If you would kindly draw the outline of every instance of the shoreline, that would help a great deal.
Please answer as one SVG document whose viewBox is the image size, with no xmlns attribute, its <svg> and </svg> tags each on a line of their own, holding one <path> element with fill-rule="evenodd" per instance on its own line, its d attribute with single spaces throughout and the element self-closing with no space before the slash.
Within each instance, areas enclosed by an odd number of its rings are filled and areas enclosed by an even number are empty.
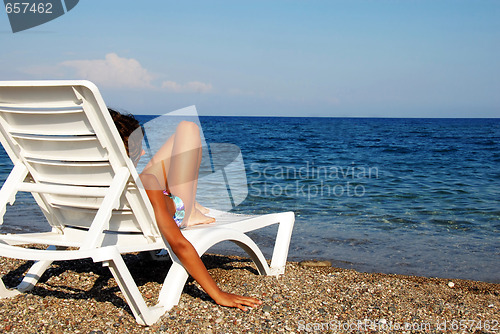
<svg viewBox="0 0 500 334">
<path fill-rule="evenodd" d="M 287 262 L 294 263 L 299 263 L 305 261 L 327 261 L 331 263 L 334 268 L 349 270 L 353 270 L 360 273 L 365 273 L 407 276 L 412 276 L 428 278 L 437 278 L 453 280 L 459 280 L 474 281 L 495 284 L 500 284 L 500 275 L 494 278 L 490 275 L 485 279 L 478 279 L 474 278 L 453 276 L 453 272 L 448 276 L 445 274 L 422 274 L 416 273 L 416 269 L 406 272 L 404 271 L 407 269 L 398 266 L 392 267 L 392 269 L 397 268 L 396 270 L 388 270 L 388 266 L 376 266 L 360 262 L 353 262 L 345 260 L 341 260 L 327 256 L 319 255 L 313 256 L 302 256 L 304 257 L 289 255 Z M 229 252 L 227 249 L 219 248 L 215 246 L 213 252 L 223 256 L 228 256 L 237 255 L 235 256 L 245 257 L 245 252 L 235 245 Z M 269 259 L 273 250 L 272 245 L 265 249 L 265 257 Z M 261 245 L 261 251 L 265 248 Z"/>
<path fill-rule="evenodd" d="M 9 299 L 0 299 L 0 330 L 21 333 L 47 332 L 70 333 L 180 333 L 197 331 L 202 333 L 237 332 L 336 332 L 335 328 L 343 332 L 362 330 L 385 332 L 454 332 L 453 328 L 461 325 L 465 332 L 498 333 L 500 329 L 500 284 L 473 281 L 373 273 L 362 273 L 349 269 L 303 266 L 296 262 L 287 262 L 286 273 L 277 279 L 271 276 L 259 276 L 252 261 L 247 258 L 211 254 L 201 257 L 219 286 L 226 291 L 258 297 L 264 302 L 262 306 L 247 312 L 218 306 L 202 291 L 196 282 L 188 280 L 178 305 L 169 311 L 154 326 L 146 327 L 137 324 L 108 269 L 89 260 L 82 260 L 53 264 L 32 291 Z M 154 305 L 170 261 L 151 261 L 141 254 L 129 254 L 124 257 L 148 305 Z M 24 261 L 1 258 L 1 271 L 6 286 L 14 286 L 20 274 L 27 269 Z"/>
</svg>

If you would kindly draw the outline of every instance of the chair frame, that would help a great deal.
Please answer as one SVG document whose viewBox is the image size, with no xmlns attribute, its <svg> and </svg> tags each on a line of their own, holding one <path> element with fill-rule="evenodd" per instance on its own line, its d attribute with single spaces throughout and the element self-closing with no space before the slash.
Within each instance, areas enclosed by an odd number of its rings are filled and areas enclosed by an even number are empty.
<svg viewBox="0 0 500 334">
<path fill-rule="evenodd" d="M 178 303 L 188 276 L 187 272 L 157 228 L 153 210 L 132 161 L 128 158 L 124 146 L 97 87 L 89 81 L 74 80 L 70 81 L 0 81 L 0 140 L 14 165 L 13 169 L 0 190 L 0 223 L 2 223 L 7 204 L 13 205 L 18 192 L 31 192 L 52 228 L 51 232 L 11 234 L 0 235 L 0 256 L 24 260 L 36 261 L 16 288 L 8 289 L 0 278 L 0 298 L 11 297 L 32 289 L 53 261 L 64 261 L 89 258 L 109 268 L 139 325 L 152 325 L 166 312 Z M 57 110 L 63 104 L 67 107 L 68 103 L 79 111 L 85 126 L 89 127 L 100 145 L 106 156 L 106 162 L 113 176 L 111 182 L 103 186 L 90 186 L 40 181 L 43 175 L 34 166 L 39 161 L 23 147 L 23 140 L 45 140 L 44 136 L 50 136 L 51 126 L 46 126 L 47 133 L 42 135 L 20 134 L 9 123 L 11 117 L 24 117 L 23 112 L 38 118 L 49 117 L 51 108 Z M 259 216 L 249 216 L 213 211 L 217 218 L 217 223 L 184 229 L 182 233 L 193 245 L 200 256 L 217 243 L 229 240 L 241 247 L 253 260 L 260 274 L 277 276 L 284 273 L 294 221 L 294 212 L 275 213 Z M 132 252 L 155 251 L 166 248 L 173 262 L 163 283 L 156 306 L 148 307 L 121 255 Z M 60 211 L 61 207 L 51 202 L 51 198 L 75 198 L 75 196 L 102 199 L 88 228 L 75 227 L 66 224 Z M 257 245 L 245 233 L 275 224 L 279 225 L 270 267 Z M 114 225 L 111 217 L 126 205 L 130 206 L 129 210 L 135 220 L 134 231 L 121 231 L 123 224 Z M 18 246 L 32 244 L 46 245 L 48 249 L 32 249 Z M 73 162 L 58 162 L 66 168 L 71 168 Z M 84 209 L 69 207 L 75 215 Z M 37 127 L 37 123 L 25 125 L 27 129 Z M 99 168 L 99 163 L 90 162 L 86 165 L 94 164 Z M 78 141 L 86 135 L 77 135 Z M 64 250 L 73 246 L 76 250 Z"/>
</svg>

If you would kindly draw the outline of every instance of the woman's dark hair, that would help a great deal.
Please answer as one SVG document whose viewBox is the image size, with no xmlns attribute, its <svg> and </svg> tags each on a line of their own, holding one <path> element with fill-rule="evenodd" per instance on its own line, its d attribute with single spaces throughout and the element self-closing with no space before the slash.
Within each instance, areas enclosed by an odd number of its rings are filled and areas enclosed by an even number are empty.
<svg viewBox="0 0 500 334">
<path fill-rule="evenodd" d="M 142 140 L 139 142 L 129 140 L 133 132 L 139 128 L 141 128 L 141 134 L 144 135 L 144 133 L 139 121 L 131 114 L 122 114 L 110 108 L 107 108 L 116 126 L 124 144 L 128 155 L 134 161 L 138 160 L 141 154 L 142 150 Z"/>
</svg>

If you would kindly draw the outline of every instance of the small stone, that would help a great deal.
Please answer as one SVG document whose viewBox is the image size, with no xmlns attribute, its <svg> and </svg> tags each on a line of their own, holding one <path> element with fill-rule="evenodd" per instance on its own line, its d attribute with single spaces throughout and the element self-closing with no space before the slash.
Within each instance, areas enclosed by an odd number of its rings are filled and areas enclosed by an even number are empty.
<svg viewBox="0 0 500 334">
<path fill-rule="evenodd" d="M 451 289 L 452 288 L 456 285 L 454 283 L 450 281 L 449 283 L 448 281 L 448 285 Z"/>
<path fill-rule="evenodd" d="M 272 309 L 271 310 L 271 306 L 267 305 L 264 305 L 262 308 L 263 312 L 268 313 L 270 313 Z"/>
<path fill-rule="evenodd" d="M 299 262 L 299 266 L 304 267 L 331 267 L 332 265 L 333 264 L 329 261 L 307 260 Z"/>
</svg>

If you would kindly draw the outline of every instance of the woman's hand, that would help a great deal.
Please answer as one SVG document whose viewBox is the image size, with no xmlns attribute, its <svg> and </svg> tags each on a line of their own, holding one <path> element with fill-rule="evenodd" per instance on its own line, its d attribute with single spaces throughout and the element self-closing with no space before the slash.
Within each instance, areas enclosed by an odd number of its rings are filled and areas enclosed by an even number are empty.
<svg viewBox="0 0 500 334">
<path fill-rule="evenodd" d="M 238 308 L 244 311 L 248 309 L 244 306 L 256 307 L 262 304 L 260 300 L 250 297 L 246 297 L 224 292 L 216 285 L 192 244 L 183 236 L 172 217 L 175 209 L 168 206 L 173 206 L 173 202 L 164 195 L 158 182 L 154 175 L 142 173 L 141 180 L 145 187 L 148 196 L 153 207 L 157 224 L 160 231 L 170 245 L 172 250 L 189 273 L 214 300 L 218 305 Z"/>
<path fill-rule="evenodd" d="M 247 308 L 244 306 L 256 307 L 260 306 L 263 302 L 253 297 L 247 297 L 220 291 L 214 300 L 218 305 L 238 308 L 244 311 L 247 311 Z"/>
</svg>

